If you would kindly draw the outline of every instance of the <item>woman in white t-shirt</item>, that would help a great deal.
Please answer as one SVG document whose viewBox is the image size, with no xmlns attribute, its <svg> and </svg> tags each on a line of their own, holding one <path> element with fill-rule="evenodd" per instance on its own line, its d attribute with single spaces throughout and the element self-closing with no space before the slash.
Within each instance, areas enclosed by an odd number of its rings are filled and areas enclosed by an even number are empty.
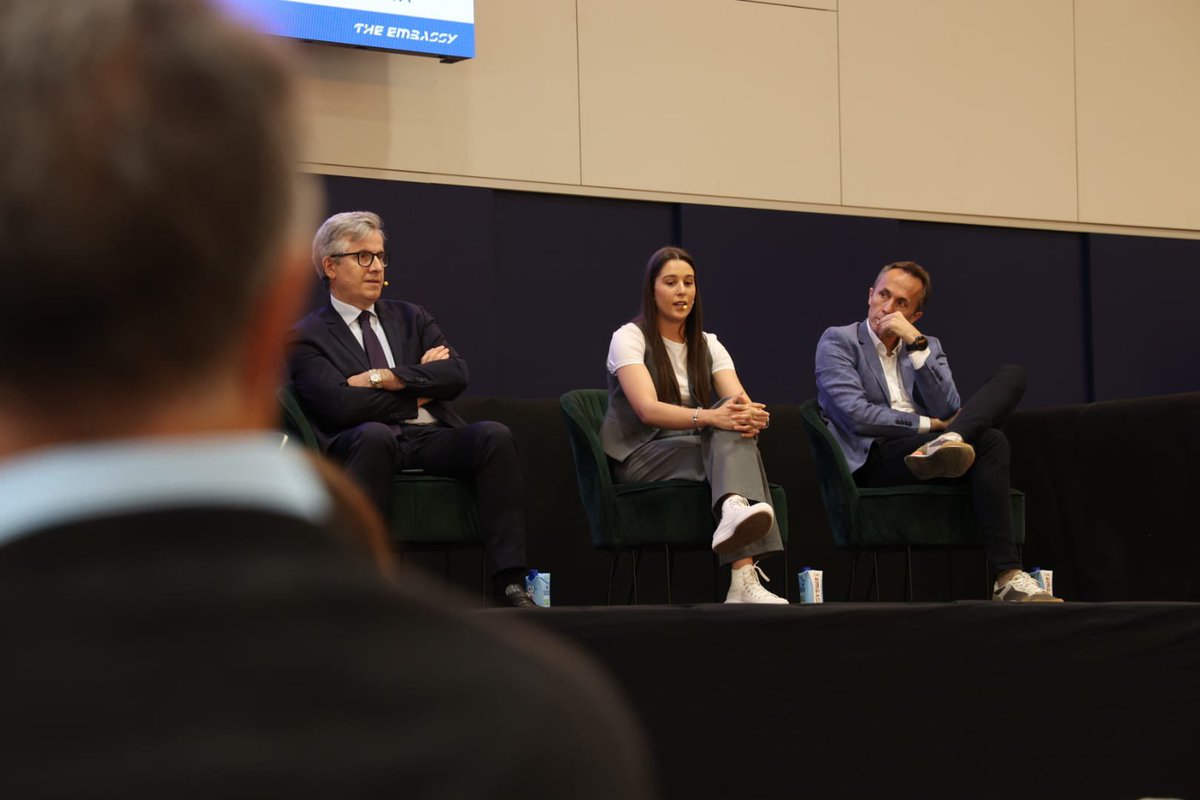
<svg viewBox="0 0 1200 800">
<path fill-rule="evenodd" d="M 714 515 L 720 516 L 711 547 L 733 569 L 727 603 L 787 603 L 760 584 L 766 577 L 754 560 L 761 556 L 783 550 L 757 445 L 757 435 L 769 425 L 769 414 L 761 403 L 752 402 L 737 377 L 731 356 L 713 334 L 703 332 L 701 308 L 693 258 L 681 248 L 663 247 L 651 256 L 644 275 L 641 315 L 612 334 L 607 363 L 610 402 L 600 433 L 605 450 L 614 462 L 614 474 L 620 482 L 643 482 L 678 478 L 709 482 L 712 489 Z"/>
</svg>

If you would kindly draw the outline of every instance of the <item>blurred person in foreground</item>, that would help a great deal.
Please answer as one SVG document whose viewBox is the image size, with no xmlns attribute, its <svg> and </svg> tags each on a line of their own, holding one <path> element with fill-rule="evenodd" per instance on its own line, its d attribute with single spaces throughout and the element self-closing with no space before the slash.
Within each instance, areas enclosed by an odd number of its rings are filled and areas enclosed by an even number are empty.
<svg viewBox="0 0 1200 800">
<path fill-rule="evenodd" d="M 331 522 L 335 503 L 306 459 L 277 445 L 275 396 L 284 335 L 307 285 L 303 232 L 312 220 L 297 212 L 291 79 L 271 44 L 235 27 L 201 0 L 8 0 L 0 5 L 0 95 L 7 117 L 0 129 L 0 262 L 9 303 L 0 328 L 6 352 L 0 363 L 0 628 L 7 653 L 0 668 L 4 712 L 0 783 L 5 797 L 503 797 L 526 793 L 532 781 L 568 797 L 645 797 L 650 794 L 642 739 L 610 685 L 579 655 L 535 633 L 492 618 L 488 630 L 451 612 L 426 586 L 390 584 Z"/>
</svg>

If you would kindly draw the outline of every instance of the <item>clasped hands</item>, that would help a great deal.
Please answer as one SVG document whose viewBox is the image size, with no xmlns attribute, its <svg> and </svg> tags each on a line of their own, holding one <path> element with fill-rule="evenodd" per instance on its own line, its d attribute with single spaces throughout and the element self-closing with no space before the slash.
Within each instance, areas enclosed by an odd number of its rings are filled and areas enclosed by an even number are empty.
<svg viewBox="0 0 1200 800">
<path fill-rule="evenodd" d="M 347 381 L 349 386 L 361 388 L 371 388 L 370 376 L 371 372 L 378 372 L 382 378 L 381 389 L 388 391 L 397 391 L 405 388 L 406 383 L 390 369 L 367 370 L 349 377 Z M 450 359 L 450 351 L 448 346 L 440 345 L 429 349 L 422 355 L 420 363 L 423 365 L 431 362 Z M 418 406 L 422 406 L 431 401 L 432 398 L 421 397 L 417 399 Z"/>
<path fill-rule="evenodd" d="M 706 410 L 706 424 L 726 430 L 738 431 L 743 438 L 753 438 L 769 426 L 770 416 L 763 403 L 752 402 L 744 393 L 717 407 Z"/>
</svg>

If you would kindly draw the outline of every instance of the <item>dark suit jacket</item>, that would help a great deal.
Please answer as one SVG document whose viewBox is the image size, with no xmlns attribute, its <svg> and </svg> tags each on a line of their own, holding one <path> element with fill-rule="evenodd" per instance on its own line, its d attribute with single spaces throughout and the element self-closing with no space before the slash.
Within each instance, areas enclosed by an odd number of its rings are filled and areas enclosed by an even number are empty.
<svg viewBox="0 0 1200 800">
<path fill-rule="evenodd" d="M 140 513 L 54 527 L 0 546 L 0 709 L 0 796 L 8 798 L 289 798 L 510 798 L 537 794 L 581 798 L 646 798 L 652 794 L 643 739 L 608 681 L 571 650 L 500 615 L 488 615 L 486 630 L 476 619 L 447 609 L 447 596 L 405 575 L 403 586 L 388 583 L 326 530 L 289 516 L 228 508 L 194 508 Z"/>
<path fill-rule="evenodd" d="M 918 432 L 920 415 L 945 419 L 957 411 L 961 403 L 944 351 L 938 339 L 928 336 L 930 354 L 921 370 L 915 370 L 906 348 L 901 348 L 898 359 L 901 380 L 918 413 L 907 413 L 894 410 L 881 363 L 865 321 L 854 324 L 828 328 L 818 343 L 815 360 L 818 400 L 829 429 L 841 446 L 852 472 L 863 465 L 874 439 L 914 434 Z"/>
<path fill-rule="evenodd" d="M 374 309 L 385 332 L 396 366 L 392 371 L 407 384 L 405 389 L 396 392 L 348 386 L 346 379 L 371 368 L 365 351 L 330 303 L 307 316 L 294 326 L 287 354 L 292 385 L 307 413 L 312 417 L 323 449 L 334 435 L 370 420 L 394 425 L 417 417 L 417 398 L 435 398 L 424 407 L 440 421 L 455 428 L 465 424 L 449 402 L 466 388 L 469 379 L 466 361 L 450 346 L 451 358 L 420 365 L 421 356 L 432 347 L 449 344 L 432 315 L 418 305 L 399 301 L 379 300 Z"/>
</svg>

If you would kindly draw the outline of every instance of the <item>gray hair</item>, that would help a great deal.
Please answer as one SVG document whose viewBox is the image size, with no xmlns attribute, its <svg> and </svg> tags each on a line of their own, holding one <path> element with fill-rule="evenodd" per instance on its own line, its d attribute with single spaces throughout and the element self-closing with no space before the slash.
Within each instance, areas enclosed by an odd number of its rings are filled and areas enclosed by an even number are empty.
<svg viewBox="0 0 1200 800">
<path fill-rule="evenodd" d="M 313 239 L 312 250 L 312 260 L 319 277 L 327 282 L 323 267 L 323 262 L 325 258 L 340 250 L 343 243 L 361 239 L 374 232 L 379 232 L 381 236 L 385 236 L 381 218 L 372 211 L 351 211 L 336 214 L 325 220 L 318 229 Z"/>
<path fill-rule="evenodd" d="M 231 352 L 263 286 L 273 278 L 281 245 L 293 220 L 296 154 L 290 68 L 273 43 L 233 24 L 204 0 L 4 0 L 0 5 L 0 104 L 7 112 L 0 130 L 0 278 L 11 301 L 0 319 L 5 355 L 0 361 L 0 393 L 21 401 L 79 406 L 82 395 L 111 402 L 176 385 L 180 376 L 212 367 Z M 71 367 L 71 392 L 47 392 L 66 362 Z"/>
</svg>

